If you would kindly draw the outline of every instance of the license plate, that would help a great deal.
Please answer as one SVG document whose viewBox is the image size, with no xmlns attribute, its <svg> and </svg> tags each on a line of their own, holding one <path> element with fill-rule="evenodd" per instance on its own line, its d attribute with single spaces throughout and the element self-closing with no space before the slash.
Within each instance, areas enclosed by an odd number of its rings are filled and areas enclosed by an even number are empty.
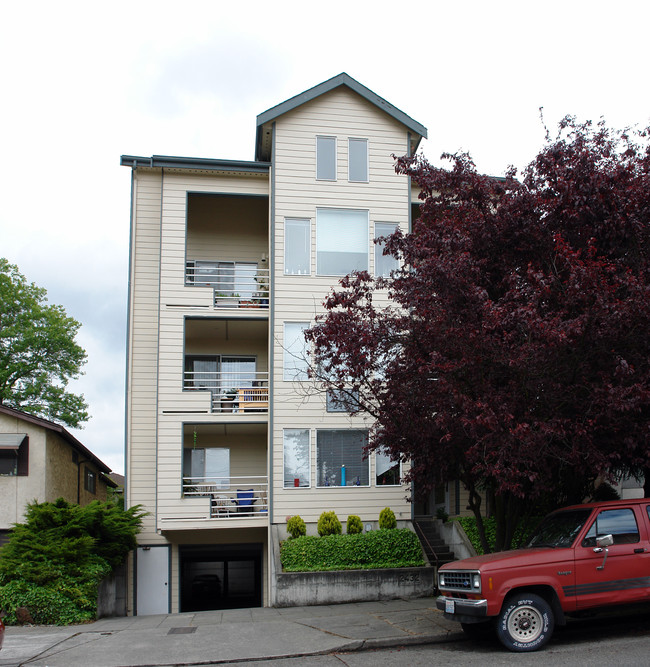
<svg viewBox="0 0 650 667">
<path fill-rule="evenodd" d="M 448 613 L 453 614 L 455 611 L 455 605 L 454 600 L 449 599 L 445 599 L 445 612 Z"/>
</svg>

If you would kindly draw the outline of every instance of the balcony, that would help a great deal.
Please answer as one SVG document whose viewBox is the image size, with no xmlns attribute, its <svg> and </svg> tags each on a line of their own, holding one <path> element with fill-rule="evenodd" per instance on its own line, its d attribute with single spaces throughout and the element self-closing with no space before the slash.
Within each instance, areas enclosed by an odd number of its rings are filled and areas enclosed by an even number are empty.
<svg viewBox="0 0 650 667">
<path fill-rule="evenodd" d="M 268 476 L 226 477 L 210 476 L 212 477 L 183 477 L 183 493 L 184 497 L 209 499 L 210 513 L 210 519 L 227 520 L 235 520 L 245 518 L 266 518 L 268 514 Z"/>
<path fill-rule="evenodd" d="M 186 264 L 185 281 L 186 285 L 201 287 L 211 287 L 213 291 L 213 303 L 216 308 L 228 308 L 233 309 L 248 308 L 269 309 L 269 278 L 270 272 L 268 268 L 259 268 L 256 262 L 228 261 L 190 260 Z"/>
<path fill-rule="evenodd" d="M 246 414 L 255 413 L 268 413 L 269 401 L 268 372 L 248 371 L 249 370 L 237 371 L 230 370 L 220 371 L 196 370 L 201 362 L 195 360 L 193 366 L 194 370 L 186 370 L 184 374 L 184 390 L 192 390 L 209 391 L 211 395 L 211 412 L 216 413 Z M 205 361 L 204 366 L 212 362 Z"/>
</svg>

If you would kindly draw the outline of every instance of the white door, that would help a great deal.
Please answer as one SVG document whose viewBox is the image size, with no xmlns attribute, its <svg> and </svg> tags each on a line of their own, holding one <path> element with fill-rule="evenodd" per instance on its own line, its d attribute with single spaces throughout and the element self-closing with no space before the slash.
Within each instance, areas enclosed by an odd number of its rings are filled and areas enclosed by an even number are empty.
<svg viewBox="0 0 650 667">
<path fill-rule="evenodd" d="M 168 614 L 170 610 L 169 575 L 169 546 L 152 546 L 150 547 L 138 547 L 137 551 L 136 604 L 136 615 Z"/>
</svg>

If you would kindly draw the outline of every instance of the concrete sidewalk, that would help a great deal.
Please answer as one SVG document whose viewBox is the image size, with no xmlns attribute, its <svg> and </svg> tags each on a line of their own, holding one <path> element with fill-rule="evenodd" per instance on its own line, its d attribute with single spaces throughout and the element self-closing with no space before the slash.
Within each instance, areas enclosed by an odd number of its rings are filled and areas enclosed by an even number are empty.
<svg viewBox="0 0 650 667">
<path fill-rule="evenodd" d="M 410 600 L 396 600 L 310 607 L 277 608 L 257 608 L 164 615 L 103 619 L 94 623 L 60 628 L 39 626 L 7 628 L 4 645 L 0 653 L 0 665 L 44 667 L 132 667 L 209 664 L 270 658 L 325 654 L 332 652 L 449 641 L 460 638 L 463 634 L 458 624 L 445 620 L 435 606 L 434 597 Z"/>
</svg>

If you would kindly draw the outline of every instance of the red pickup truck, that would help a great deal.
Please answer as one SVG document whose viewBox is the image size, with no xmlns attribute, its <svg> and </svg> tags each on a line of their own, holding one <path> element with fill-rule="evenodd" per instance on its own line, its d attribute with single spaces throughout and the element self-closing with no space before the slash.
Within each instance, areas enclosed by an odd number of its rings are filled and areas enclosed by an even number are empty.
<svg viewBox="0 0 650 667">
<path fill-rule="evenodd" d="M 505 647 L 513 651 L 524 652 L 537 650 L 549 641 L 555 625 L 565 625 L 567 616 L 585 611 L 650 601 L 650 498 L 592 503 L 567 507 L 550 514 L 542 521 L 525 548 L 473 557 L 443 565 L 438 571 L 438 584 L 441 595 L 435 603 L 448 619 L 459 621 L 468 636 L 479 636 L 495 627 L 498 637 Z"/>
</svg>

